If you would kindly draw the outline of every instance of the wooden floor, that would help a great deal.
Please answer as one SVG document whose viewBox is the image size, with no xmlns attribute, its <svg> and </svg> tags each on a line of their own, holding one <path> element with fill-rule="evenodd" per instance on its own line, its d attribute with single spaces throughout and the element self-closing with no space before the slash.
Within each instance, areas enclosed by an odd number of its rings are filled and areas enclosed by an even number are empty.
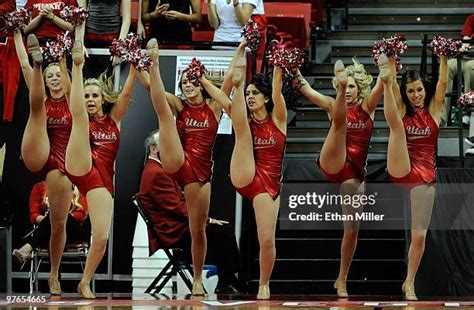
<svg viewBox="0 0 474 310">
<path fill-rule="evenodd" d="M 255 295 L 221 295 L 211 295 L 204 297 L 199 297 L 187 295 L 181 296 L 116 294 L 98 294 L 98 298 L 94 300 L 81 299 L 78 294 L 66 294 L 60 297 L 51 297 L 47 295 L 36 295 L 36 300 L 40 299 L 46 301 L 33 303 L 27 301 L 28 295 L 0 295 L 0 308 L 5 309 L 14 309 L 34 307 L 68 308 L 89 309 L 113 308 L 120 309 L 140 309 L 141 307 L 161 309 L 202 309 L 218 307 L 224 307 L 230 309 L 282 309 L 286 308 L 311 309 L 402 309 L 429 308 L 445 309 L 462 308 L 474 308 L 474 298 L 432 298 L 416 302 L 403 301 L 399 296 L 392 297 L 382 296 L 358 296 L 348 299 L 337 299 L 332 296 L 288 295 L 274 295 L 270 301 L 255 301 Z M 23 300 L 23 302 L 7 302 L 13 298 Z"/>
</svg>

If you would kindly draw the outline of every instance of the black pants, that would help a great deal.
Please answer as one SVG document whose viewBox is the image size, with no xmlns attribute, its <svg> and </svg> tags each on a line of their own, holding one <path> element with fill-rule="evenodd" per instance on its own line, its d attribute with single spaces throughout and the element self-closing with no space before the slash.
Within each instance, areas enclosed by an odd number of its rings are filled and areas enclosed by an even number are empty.
<svg viewBox="0 0 474 310">
<path fill-rule="evenodd" d="M 26 239 L 26 242 L 30 244 L 33 249 L 39 247 L 44 248 L 48 248 L 51 234 L 51 229 L 50 218 L 48 214 L 40 223 L 37 227 L 33 234 Z M 84 241 L 88 240 L 85 232 L 81 223 L 77 222 L 71 214 L 68 214 L 66 226 L 66 234 L 67 236 L 66 243 L 71 243 Z"/>
<path fill-rule="evenodd" d="M 233 229 L 230 225 L 223 225 L 209 224 L 206 229 L 207 241 L 207 248 L 206 263 L 214 265 L 217 267 L 218 278 L 219 276 L 217 287 L 225 287 L 232 283 L 235 272 L 239 271 L 241 262 L 240 261 L 240 256 Z M 191 248 L 191 238 L 188 230 L 181 240 L 182 248 Z"/>
</svg>

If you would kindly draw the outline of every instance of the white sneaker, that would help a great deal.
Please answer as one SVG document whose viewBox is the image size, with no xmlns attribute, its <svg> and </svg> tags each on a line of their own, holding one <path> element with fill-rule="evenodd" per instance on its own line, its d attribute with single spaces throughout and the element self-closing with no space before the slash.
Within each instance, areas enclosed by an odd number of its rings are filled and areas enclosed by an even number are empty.
<svg viewBox="0 0 474 310">
<path fill-rule="evenodd" d="M 471 148 L 467 150 L 466 149 L 465 156 L 474 156 L 474 148 Z"/>
<path fill-rule="evenodd" d="M 468 138 L 464 138 L 464 142 L 469 145 L 469 146 L 474 147 L 474 136 L 472 136 Z"/>
<path fill-rule="evenodd" d="M 466 115 L 465 114 L 462 118 L 462 123 L 465 125 L 469 125 L 470 123 L 470 116 Z"/>
</svg>

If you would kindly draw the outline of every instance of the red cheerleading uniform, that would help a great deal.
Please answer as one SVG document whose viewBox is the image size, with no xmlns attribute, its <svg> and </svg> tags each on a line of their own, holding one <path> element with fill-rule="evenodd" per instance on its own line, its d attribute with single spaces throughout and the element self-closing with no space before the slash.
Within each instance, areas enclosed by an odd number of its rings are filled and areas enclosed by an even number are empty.
<svg viewBox="0 0 474 310">
<path fill-rule="evenodd" d="M 336 183 L 342 183 L 349 179 L 357 179 L 361 181 L 365 180 L 366 174 L 366 163 L 368 151 L 373 125 L 373 121 L 368 113 L 363 108 L 361 103 L 354 105 L 349 105 L 347 108 L 347 121 L 346 144 L 346 160 L 342 169 L 337 173 L 331 174 L 324 170 L 318 158 L 318 165 L 325 178 L 331 182 Z"/>
<path fill-rule="evenodd" d="M 3 13 L 7 13 L 11 12 L 15 10 L 16 6 L 15 0 L 5 0 L 4 2 L 3 0 L 1 4 L 0 2 L 0 12 Z"/>
<path fill-rule="evenodd" d="M 20 67 L 15 48 L 13 37 L 7 37 L 8 34 L 0 31 L 0 83 L 3 84 L 3 94 L 0 94 L 3 98 L 3 121 L 12 121 L 14 108 L 14 103 L 20 79 Z M 0 5 L 0 15 L 14 11 L 16 7 L 16 4 L 14 0 L 4 0 Z"/>
<path fill-rule="evenodd" d="M 115 173 L 114 169 L 114 165 L 119 146 L 120 138 L 120 132 L 115 122 L 108 114 L 99 118 L 91 118 L 89 122 L 89 126 L 92 160 L 92 168 L 88 173 L 82 176 L 74 176 L 67 174 L 72 183 L 76 185 L 81 193 L 85 195 L 91 190 L 96 188 L 105 187 L 111 194 L 114 198 L 114 191 L 113 178 Z"/>
<path fill-rule="evenodd" d="M 403 119 L 411 168 L 411 170 L 405 177 L 397 178 L 389 175 L 390 180 L 394 183 L 403 184 L 429 184 L 435 182 L 436 178 L 436 171 L 435 158 L 438 134 L 439 134 L 439 127 L 430 114 L 427 108 L 416 108 L 412 116 L 405 115 Z"/>
<path fill-rule="evenodd" d="M 52 12 L 56 17 L 55 18 L 59 17 L 61 12 L 65 6 L 72 6 L 77 7 L 78 5 L 77 0 L 28 0 L 23 9 L 32 10 L 32 19 L 40 14 L 41 9 L 46 8 L 50 8 Z M 40 24 L 38 28 L 33 31 L 39 40 L 46 39 L 56 39 L 57 35 L 62 34 L 63 30 L 57 26 L 54 22 L 48 19 L 43 19 Z"/>
<path fill-rule="evenodd" d="M 47 162 L 41 170 L 34 174 L 43 179 L 44 179 L 49 171 L 58 169 L 65 175 L 65 154 L 72 127 L 72 116 L 70 112 L 66 98 L 64 96 L 56 99 L 54 98 L 48 98 L 45 102 L 47 121 L 47 129 L 50 145 L 50 153 Z"/>
<path fill-rule="evenodd" d="M 218 127 L 218 121 L 211 109 L 205 101 L 198 104 L 191 104 L 184 100 L 184 107 L 178 114 L 176 120 L 177 129 L 184 152 L 185 158 L 183 165 L 175 172 L 169 175 L 177 181 L 180 186 L 184 186 L 191 183 L 198 182 L 205 183 L 210 181 L 213 163 L 211 159 L 212 155 L 212 150 Z"/>
<path fill-rule="evenodd" d="M 253 143 L 255 163 L 255 176 L 251 183 L 245 187 L 235 189 L 245 198 L 253 202 L 254 197 L 261 193 L 268 193 L 274 201 L 279 195 L 282 175 L 281 173 L 282 163 L 285 148 L 286 136 L 274 123 L 270 116 L 263 121 L 259 121 L 252 119 L 249 124 L 253 139 Z"/>
<path fill-rule="evenodd" d="M 3 85 L 3 94 L 0 94 L 3 98 L 3 121 L 11 122 L 13 118 L 14 107 L 15 99 L 17 92 L 21 75 L 20 74 L 20 64 L 16 52 L 13 37 L 5 37 L 5 43 L 0 42 L 0 81 Z"/>
<path fill-rule="evenodd" d="M 259 46 L 257 50 L 256 49 L 257 66 L 256 70 L 258 73 L 261 69 L 262 64 L 264 60 L 264 57 L 266 45 L 267 32 L 266 27 L 268 23 L 267 19 L 265 15 L 261 14 L 262 15 L 252 15 L 251 17 L 252 21 L 253 21 L 258 25 L 260 34 L 261 41 Z M 248 62 L 246 63 L 250 64 L 253 62 Z"/>
</svg>

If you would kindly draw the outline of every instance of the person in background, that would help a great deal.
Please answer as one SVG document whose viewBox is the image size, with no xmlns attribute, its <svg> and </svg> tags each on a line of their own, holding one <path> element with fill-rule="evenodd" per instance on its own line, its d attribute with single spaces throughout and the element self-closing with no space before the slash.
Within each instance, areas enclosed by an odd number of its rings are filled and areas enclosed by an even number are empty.
<svg viewBox="0 0 474 310">
<path fill-rule="evenodd" d="M 142 16 L 142 21 L 149 24 L 150 34 L 149 32 L 147 38 L 156 38 L 160 43 L 165 42 L 192 42 L 192 37 L 191 24 L 196 24 L 200 23 L 202 19 L 201 10 L 201 0 L 140 0 Z"/>
<path fill-rule="evenodd" d="M 79 0 L 80 7 L 86 7 L 89 11 L 89 15 L 86 21 L 85 28 L 85 47 L 104 47 L 108 48 L 113 40 L 118 38 L 122 39 L 125 38 L 129 31 L 131 20 L 131 0 Z M 140 17 L 138 20 L 139 25 L 142 23 Z"/>
<path fill-rule="evenodd" d="M 51 227 L 49 213 L 49 202 L 45 182 L 39 182 L 33 186 L 30 196 L 30 222 L 37 227 L 28 236 L 24 245 L 19 249 L 15 249 L 12 254 L 14 262 L 23 267 L 26 260 L 31 254 L 33 250 L 39 247 L 48 248 L 51 232 Z M 66 227 L 67 243 L 79 242 L 87 240 L 82 232 L 82 224 L 87 216 L 87 205 L 86 198 L 79 194 L 78 188 L 74 187 L 71 199 L 71 204 L 67 219 Z"/>
<path fill-rule="evenodd" d="M 20 67 L 18 58 L 16 54 L 14 41 L 12 37 L 0 31 L 0 87 L 0 98 L 1 96 L 0 105 L 3 105 L 3 113 L 2 118 L 4 122 L 11 122 L 13 118 L 14 103 L 20 80 Z M 0 3 L 0 15 L 15 11 L 15 0 L 5 0 Z M 4 144 L 0 140 L 0 145 Z"/>
<path fill-rule="evenodd" d="M 461 70 L 463 82 L 463 93 L 468 92 L 474 88 L 474 59 L 465 57 L 461 61 Z M 456 58 L 448 60 L 448 80 L 447 91 L 448 93 L 452 92 L 454 78 L 457 74 L 457 59 Z M 466 18 L 461 34 L 463 39 L 471 39 L 474 35 L 474 13 Z M 451 103 L 452 98 L 448 97 L 445 100 L 441 117 L 441 127 L 447 126 L 450 117 Z M 470 138 L 466 141 L 471 147 L 474 146 L 474 127 L 471 127 L 469 134 Z M 463 43 L 460 51 L 466 51 L 471 48 L 470 43 Z M 467 115 L 463 115 L 463 124 L 466 125 L 470 124 L 470 117 Z M 467 151 L 467 154 L 474 155 L 474 148 Z"/>
<path fill-rule="evenodd" d="M 215 29 L 214 34 L 213 42 L 241 42 L 242 38 L 241 34 L 243 27 L 239 21 L 236 14 L 236 10 L 233 4 L 232 0 L 205 0 L 205 3 L 208 9 L 208 14 L 207 14 L 209 23 L 212 28 Z"/>
<path fill-rule="evenodd" d="M 463 76 L 464 84 L 463 92 L 466 93 L 474 89 L 474 59 L 466 57 L 461 62 L 461 68 Z M 469 126 L 469 137 L 464 140 L 471 148 L 466 151 L 466 156 L 474 156 L 474 114 L 471 113 L 470 117 L 466 115 L 463 118 L 463 123 L 468 120 Z M 462 32 L 463 39 L 474 39 L 474 14 L 472 14 L 466 18 Z M 448 82 L 448 92 L 452 92 L 453 82 L 453 78 L 457 71 L 457 59 L 448 60 L 449 77 Z M 462 45 L 461 51 L 466 51 L 473 48 L 470 43 L 467 42 Z M 446 105 L 448 100 L 447 98 L 445 101 L 445 110 L 447 109 Z M 447 112 L 443 111 L 443 116 Z"/>
<path fill-rule="evenodd" d="M 77 0 L 60 0 L 56 1 L 46 0 L 28 0 L 23 8 L 27 10 L 32 10 L 32 16 L 29 24 L 25 27 L 24 32 L 26 34 L 35 34 L 39 41 L 43 42 L 48 39 L 56 39 L 58 35 L 65 31 L 73 32 L 74 27 L 71 23 L 67 22 L 60 17 L 60 12 L 67 6 L 78 6 Z"/>
<path fill-rule="evenodd" d="M 242 27 L 251 19 L 259 26 L 261 37 L 261 42 L 259 47 L 256 51 L 256 68 L 255 72 L 260 72 L 263 62 L 266 45 L 266 32 L 267 20 L 265 16 L 263 0 L 232 0 L 232 1 L 237 18 Z M 249 61 L 246 62 L 250 63 Z"/>
<path fill-rule="evenodd" d="M 159 249 L 165 247 L 173 247 L 190 248 L 191 242 L 189 227 L 187 205 L 180 187 L 164 170 L 160 160 L 159 153 L 160 149 L 158 139 L 160 132 L 156 131 L 151 133 L 145 141 L 145 145 L 148 156 L 141 178 L 140 191 L 137 196 L 142 206 L 151 219 L 154 232 L 149 232 L 149 247 L 151 255 Z M 215 293 L 220 294 L 234 294 L 239 292 L 234 287 L 237 281 L 234 274 L 238 271 L 240 264 L 240 255 L 232 228 L 224 221 L 213 219 L 209 217 L 206 231 L 208 242 L 208 250 L 206 258 L 206 263 L 217 265 L 218 281 Z"/>
</svg>

